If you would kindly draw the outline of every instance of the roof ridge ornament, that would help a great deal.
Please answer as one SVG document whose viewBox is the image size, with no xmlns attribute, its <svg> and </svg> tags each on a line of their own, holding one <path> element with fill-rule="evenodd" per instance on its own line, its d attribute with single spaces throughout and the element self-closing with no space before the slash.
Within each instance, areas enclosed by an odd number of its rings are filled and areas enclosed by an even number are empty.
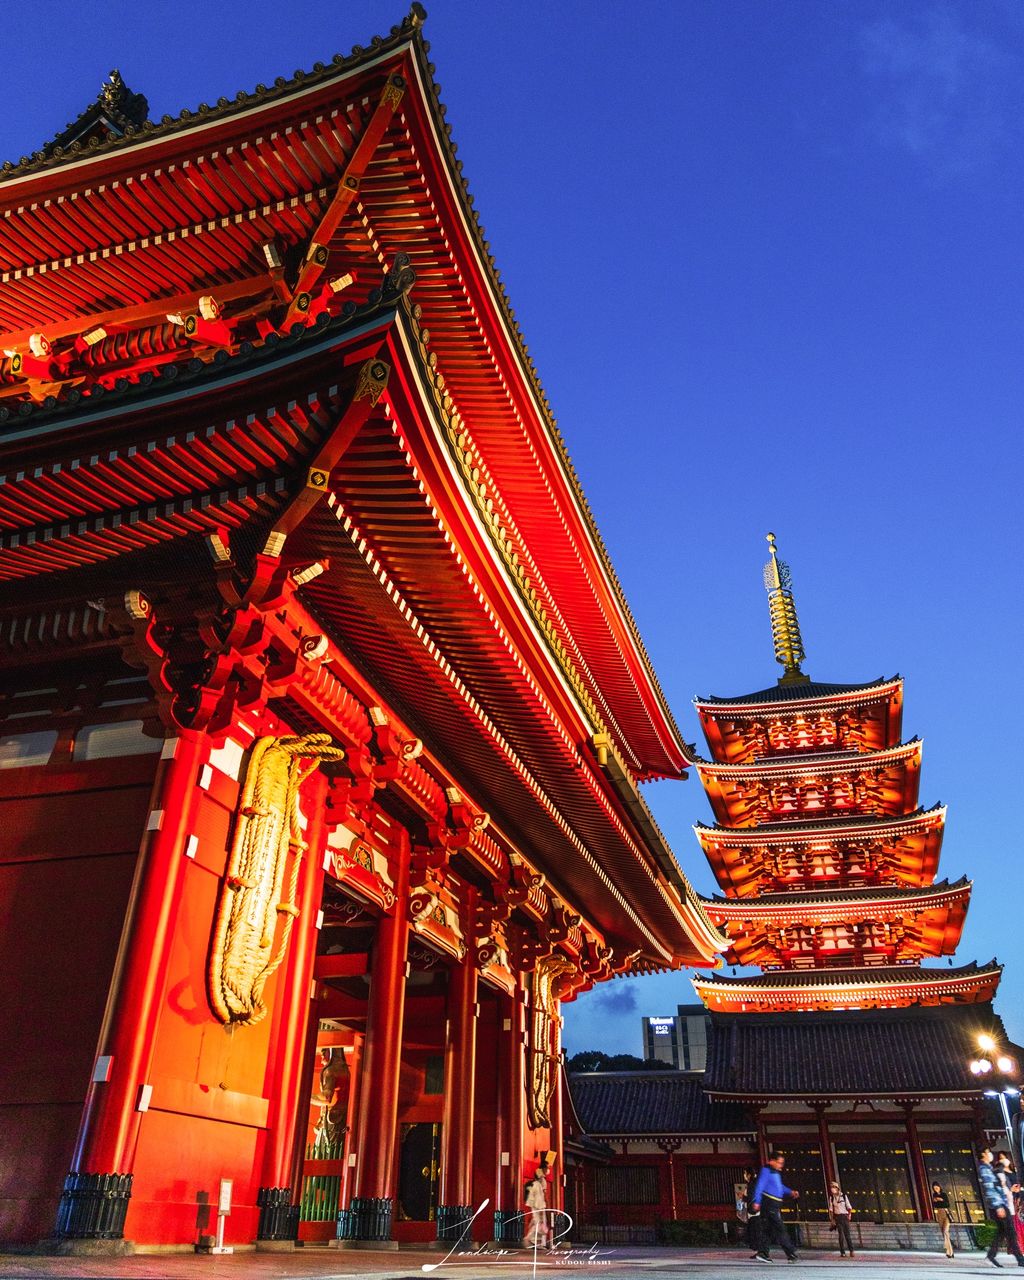
<svg viewBox="0 0 1024 1280">
<path fill-rule="evenodd" d="M 776 661 L 784 666 L 784 674 L 778 679 L 779 686 L 810 684 L 810 678 L 801 671 L 801 664 L 805 656 L 793 592 L 790 568 L 788 564 L 778 559 L 775 534 L 770 531 L 766 536 L 771 557 L 764 567 L 764 583 L 768 593 L 771 624 Z"/>
</svg>

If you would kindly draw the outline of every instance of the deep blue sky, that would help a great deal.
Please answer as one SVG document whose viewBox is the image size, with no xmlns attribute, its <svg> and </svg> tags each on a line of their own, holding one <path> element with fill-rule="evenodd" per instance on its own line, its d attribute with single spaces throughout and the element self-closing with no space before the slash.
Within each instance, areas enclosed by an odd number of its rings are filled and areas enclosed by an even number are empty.
<svg viewBox="0 0 1024 1280">
<path fill-rule="evenodd" d="M 963 0 L 955 4 L 821 0 L 673 0 L 665 3 L 433 0 L 426 32 L 466 173 L 515 309 L 671 704 L 687 738 L 697 737 L 693 694 L 746 692 L 775 680 L 760 570 L 769 528 L 792 567 L 812 676 L 852 682 L 900 672 L 907 678 L 905 732 L 925 738 L 922 802 L 951 806 L 941 875 L 975 877 L 975 895 L 957 962 L 999 956 L 1009 966 L 998 1005 L 1017 1040 L 1024 1040 L 1023 868 L 1020 856 L 1021 651 L 1022 181 L 1024 6 L 1013 0 Z M 111 65 L 148 98 L 155 118 L 322 61 L 398 21 L 402 0 L 109 3 L 16 5 L 3 15 L 7 48 L 0 158 L 33 150 L 90 102 Z M 685 974 L 609 984 L 567 1010 L 567 1046 L 640 1051 L 639 1019 L 693 998 Z M 689 827 L 710 813 L 697 782 L 656 784 L 647 794 L 684 867 L 702 892 L 715 887 Z"/>
</svg>

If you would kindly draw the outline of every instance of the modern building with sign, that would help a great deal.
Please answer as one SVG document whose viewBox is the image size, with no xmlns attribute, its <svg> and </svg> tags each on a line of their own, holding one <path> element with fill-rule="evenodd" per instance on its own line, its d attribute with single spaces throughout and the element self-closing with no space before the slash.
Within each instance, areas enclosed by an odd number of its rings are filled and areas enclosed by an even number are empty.
<svg viewBox="0 0 1024 1280">
<path fill-rule="evenodd" d="M 707 1012 L 701 1004 L 679 1005 L 676 1017 L 646 1017 L 642 1018 L 643 1054 L 644 1059 L 667 1063 L 676 1069 L 690 1071 L 704 1071 L 707 1057 L 707 1030 L 709 1019 Z"/>
</svg>

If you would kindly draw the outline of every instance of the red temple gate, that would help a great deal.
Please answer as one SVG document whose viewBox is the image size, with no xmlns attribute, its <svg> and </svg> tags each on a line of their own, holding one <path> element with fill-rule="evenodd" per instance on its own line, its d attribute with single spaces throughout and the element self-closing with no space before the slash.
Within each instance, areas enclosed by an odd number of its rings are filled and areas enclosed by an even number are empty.
<svg viewBox="0 0 1024 1280">
<path fill-rule="evenodd" d="M 686 756 L 532 369 L 468 197 L 432 79 L 418 8 L 384 40 L 266 90 L 155 125 L 117 76 L 64 135 L 0 176 L 0 348 L 0 579 L 0 776 L 4 1000 L 3 1112 L 12 1158 L 0 1191 L 0 1235 L 11 1240 L 59 1239 L 187 1246 L 209 1234 L 219 1180 L 234 1181 L 229 1240 L 285 1241 L 337 1231 L 352 1242 L 449 1237 L 478 1203 L 492 1202 L 473 1234 L 517 1238 L 523 1164 L 560 1147 L 560 1004 L 602 978 L 708 962 L 723 943 L 643 805 L 638 781 L 682 774 Z"/>
</svg>

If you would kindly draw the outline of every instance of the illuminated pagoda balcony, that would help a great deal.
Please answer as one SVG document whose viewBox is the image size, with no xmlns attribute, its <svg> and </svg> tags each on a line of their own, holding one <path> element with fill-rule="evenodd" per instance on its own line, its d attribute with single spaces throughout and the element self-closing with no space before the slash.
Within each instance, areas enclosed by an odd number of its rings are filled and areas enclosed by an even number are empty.
<svg viewBox="0 0 1024 1280">
<path fill-rule="evenodd" d="M 788 755 L 803 755 L 826 751 L 876 752 L 900 744 L 904 681 L 899 677 L 855 685 L 813 683 L 778 685 L 739 697 L 723 698 L 709 696 L 694 701 L 712 758 L 720 763 L 737 764 Z"/>
<path fill-rule="evenodd" d="M 868 754 L 830 754 L 801 759 L 790 757 L 749 764 L 727 765 L 702 761 L 694 762 L 718 822 L 731 827 L 749 827 L 763 824 L 843 816 L 893 817 L 907 814 L 917 808 L 921 747 L 919 739 L 900 746 Z"/>
<path fill-rule="evenodd" d="M 746 1012 L 825 1011 L 841 1009 L 875 1009 L 954 1004 L 986 1004 L 994 998 L 1003 970 L 995 959 L 984 965 L 972 964 L 955 968 L 931 968 L 915 965 L 870 968 L 826 969 L 808 973 L 797 971 L 772 972 L 746 977 L 730 977 L 698 974 L 692 981 L 698 995 L 709 1010 L 736 1013 Z"/>
<path fill-rule="evenodd" d="M 697 824 L 695 831 L 723 893 L 729 897 L 744 898 L 758 894 L 810 888 L 824 890 L 858 888 L 886 885 L 925 886 L 931 884 L 937 872 L 945 821 L 945 807 L 938 807 L 886 820 L 850 817 L 795 824 L 738 829 Z"/>
<path fill-rule="evenodd" d="M 900 963 L 953 954 L 960 940 L 972 887 L 965 877 L 954 884 L 944 882 L 925 888 L 872 888 L 833 892 L 784 893 L 744 899 L 712 898 L 707 904 L 708 914 L 731 938 L 728 963 L 773 968 L 806 968 Z"/>
</svg>

